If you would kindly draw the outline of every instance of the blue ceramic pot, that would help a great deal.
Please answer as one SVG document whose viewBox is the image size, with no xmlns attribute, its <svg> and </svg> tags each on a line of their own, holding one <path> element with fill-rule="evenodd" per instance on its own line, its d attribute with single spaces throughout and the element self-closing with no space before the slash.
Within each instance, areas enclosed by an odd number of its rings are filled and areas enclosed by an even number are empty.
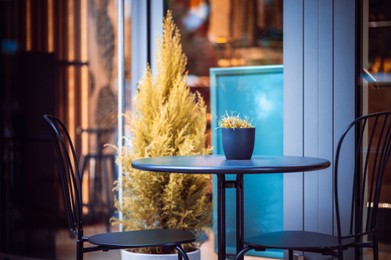
<svg viewBox="0 0 391 260">
<path fill-rule="evenodd" d="M 234 128 L 236 129 L 228 128 L 222 128 L 222 138 L 223 148 L 226 159 L 231 160 L 242 160 L 251 159 L 254 147 L 255 139 L 255 128 Z"/>
</svg>

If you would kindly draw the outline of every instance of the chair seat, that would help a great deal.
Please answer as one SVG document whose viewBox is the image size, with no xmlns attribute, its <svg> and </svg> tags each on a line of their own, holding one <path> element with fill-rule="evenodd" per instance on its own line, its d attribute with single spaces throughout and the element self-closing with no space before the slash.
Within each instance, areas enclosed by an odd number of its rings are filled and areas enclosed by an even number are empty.
<svg viewBox="0 0 391 260">
<path fill-rule="evenodd" d="M 175 246 L 184 243 L 189 243 L 195 241 L 195 236 L 190 231 L 170 229 L 155 229 L 151 230 L 139 230 L 122 232 L 118 232 L 104 233 L 93 235 L 88 238 L 88 242 L 99 246 L 113 248 L 127 248 L 150 247 L 166 247 Z"/>
<path fill-rule="evenodd" d="M 244 240 L 244 244 L 253 247 L 260 248 L 264 247 L 267 248 L 282 249 L 304 251 L 321 251 L 318 249 L 324 248 L 324 250 L 332 249 L 336 249 L 338 246 L 338 237 L 332 235 L 314 232 L 302 231 L 282 231 L 276 232 L 264 233 Z M 354 244 L 354 240 L 350 238 L 343 241 L 344 246 Z"/>
</svg>

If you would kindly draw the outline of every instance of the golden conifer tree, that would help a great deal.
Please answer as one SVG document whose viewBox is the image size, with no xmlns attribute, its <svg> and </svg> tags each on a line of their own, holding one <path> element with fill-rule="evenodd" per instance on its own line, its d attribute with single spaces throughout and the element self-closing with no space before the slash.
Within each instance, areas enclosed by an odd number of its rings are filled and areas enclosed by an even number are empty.
<svg viewBox="0 0 391 260">
<path fill-rule="evenodd" d="M 205 154 L 210 153 L 210 149 L 206 148 L 206 136 L 207 114 L 205 103 L 200 95 L 191 93 L 186 83 L 187 72 L 186 67 L 187 61 L 181 47 L 179 30 L 174 24 L 171 12 L 168 12 L 163 22 L 163 34 L 158 43 L 156 74 L 152 75 L 151 68 L 147 68 L 144 76 L 140 83 L 131 114 L 128 118 L 128 124 L 130 136 L 126 138 L 127 142 L 119 157 L 123 166 L 122 189 L 122 201 L 116 203 L 119 210 L 123 215 L 122 223 L 125 230 L 130 230 L 160 228 L 173 228 L 191 230 L 198 236 L 204 233 L 207 227 L 211 224 L 212 206 L 210 183 L 211 179 L 210 175 L 168 174 L 149 172 L 141 172 L 131 167 L 132 160 L 140 158 L 161 156 Z M 154 253 L 164 253 L 161 248 L 147 249 L 140 249 L 141 252 Z M 189 246 L 188 250 L 198 245 L 194 244 Z"/>
</svg>

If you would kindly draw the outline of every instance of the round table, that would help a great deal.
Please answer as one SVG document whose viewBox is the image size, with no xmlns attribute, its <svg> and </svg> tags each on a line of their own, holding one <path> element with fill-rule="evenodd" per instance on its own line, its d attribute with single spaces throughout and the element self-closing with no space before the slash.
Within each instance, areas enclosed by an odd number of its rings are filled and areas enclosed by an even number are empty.
<svg viewBox="0 0 391 260">
<path fill-rule="evenodd" d="M 330 166 L 330 162 L 326 159 L 310 157 L 290 156 L 254 156 L 249 160 L 226 160 L 224 155 L 196 155 L 194 156 L 173 156 L 145 158 L 132 161 L 132 167 L 136 169 L 148 171 L 174 173 L 203 174 L 216 174 L 218 182 L 217 185 L 217 195 L 218 199 L 217 204 L 217 222 L 218 260 L 226 260 L 226 232 L 225 228 L 226 224 L 225 211 L 226 202 L 225 199 L 225 188 L 236 188 L 236 251 L 238 252 L 243 248 L 244 226 L 244 217 L 243 174 L 262 174 L 285 173 L 322 170 Z M 225 180 L 225 174 L 236 174 L 236 180 Z"/>
</svg>

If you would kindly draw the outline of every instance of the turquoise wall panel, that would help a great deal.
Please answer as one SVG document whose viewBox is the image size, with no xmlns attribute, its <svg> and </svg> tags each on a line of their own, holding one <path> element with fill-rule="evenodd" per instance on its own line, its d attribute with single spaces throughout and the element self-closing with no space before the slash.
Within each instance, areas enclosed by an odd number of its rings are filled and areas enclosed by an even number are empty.
<svg viewBox="0 0 391 260">
<path fill-rule="evenodd" d="M 223 154 L 221 138 L 221 131 L 218 127 L 217 122 L 225 113 L 233 111 L 249 117 L 256 128 L 256 141 L 254 151 L 254 155 L 283 155 L 283 68 L 281 64 L 271 66 L 226 68 L 214 68 L 210 69 L 211 81 L 211 109 L 212 119 L 211 123 L 213 154 Z M 283 174 L 271 174 L 269 175 L 246 175 L 244 179 L 245 185 L 245 236 L 255 235 L 260 232 L 283 230 Z M 235 255 L 235 189 L 227 189 L 226 193 L 227 199 L 226 218 L 227 224 L 227 252 Z M 280 258 L 283 256 L 281 251 L 257 253 L 257 255 Z M 217 190 L 216 185 L 217 181 L 214 176 L 213 185 L 215 195 Z M 215 207 L 214 214 L 214 223 L 216 223 L 217 211 Z M 235 179 L 233 174 L 226 179 Z M 213 232 L 217 232 L 216 224 Z M 218 197 L 214 195 L 214 202 Z"/>
</svg>

